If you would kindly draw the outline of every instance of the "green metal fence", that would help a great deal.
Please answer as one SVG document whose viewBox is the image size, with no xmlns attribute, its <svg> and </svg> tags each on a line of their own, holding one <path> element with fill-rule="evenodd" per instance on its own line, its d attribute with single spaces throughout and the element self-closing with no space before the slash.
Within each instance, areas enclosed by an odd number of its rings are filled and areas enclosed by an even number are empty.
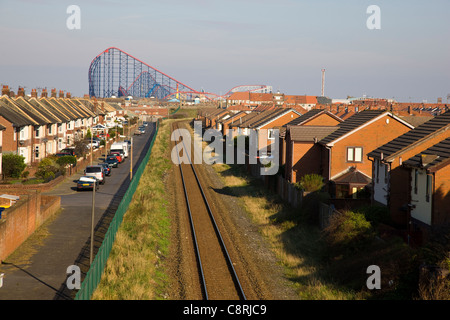
<svg viewBox="0 0 450 320">
<path fill-rule="evenodd" d="M 121 224 L 124 215 L 127 211 L 130 203 L 139 183 L 139 181 L 144 171 L 150 157 L 151 153 L 159 128 L 159 125 L 157 121 L 156 131 L 149 146 L 146 154 L 135 173 L 133 173 L 133 177 L 128 189 L 122 199 L 111 222 L 104 239 L 87 273 L 85 278 L 82 283 L 80 289 L 76 295 L 75 300 L 89 300 L 100 282 L 104 269 L 115 239 L 116 234 Z"/>
<path fill-rule="evenodd" d="M 170 115 L 172 115 L 176 113 L 180 110 L 181 106 L 177 106 L 179 107 L 175 110 L 171 112 L 170 111 Z"/>
</svg>

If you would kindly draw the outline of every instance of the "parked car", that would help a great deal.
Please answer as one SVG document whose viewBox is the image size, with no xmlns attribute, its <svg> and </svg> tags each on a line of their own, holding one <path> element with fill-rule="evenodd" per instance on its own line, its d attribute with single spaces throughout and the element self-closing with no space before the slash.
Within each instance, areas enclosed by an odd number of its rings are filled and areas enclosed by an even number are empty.
<svg viewBox="0 0 450 320">
<path fill-rule="evenodd" d="M 100 142 L 98 140 L 94 140 L 93 138 L 92 142 L 92 146 L 94 149 L 98 149 L 100 146 Z M 87 148 L 91 149 L 91 140 L 86 140 Z"/>
<path fill-rule="evenodd" d="M 100 163 L 99 166 L 100 164 L 103 168 L 105 173 L 105 176 L 110 176 L 111 174 L 111 168 L 109 164 L 107 163 Z"/>
<path fill-rule="evenodd" d="M 67 152 L 68 153 L 59 152 L 61 153 L 56 153 L 55 156 L 59 157 L 68 156 L 72 156 L 72 154 Z"/>
<path fill-rule="evenodd" d="M 64 153 L 66 155 L 76 156 L 75 151 L 73 148 L 66 148 L 62 150 L 61 149 L 60 153 Z"/>
<path fill-rule="evenodd" d="M 87 166 L 85 170 L 84 169 L 85 176 L 93 176 L 97 178 L 100 182 L 100 184 L 104 184 L 105 182 L 105 176 L 103 168 L 101 165 L 94 165 L 90 166 Z"/>
<path fill-rule="evenodd" d="M 138 129 L 134 131 L 134 135 L 141 135 L 142 134 L 140 130 Z"/>
<path fill-rule="evenodd" d="M 110 167 L 117 168 L 119 163 L 119 162 L 116 156 L 107 156 L 106 161 L 105 159 L 105 163 L 107 163 Z"/>
<path fill-rule="evenodd" d="M 95 190 L 98 190 L 99 186 L 99 182 L 96 177 L 90 176 L 81 176 L 77 182 L 77 191 L 86 190 L 93 190 L 94 188 L 94 182 L 95 184 Z"/>
<path fill-rule="evenodd" d="M 113 151 L 115 152 L 112 152 L 107 156 L 111 155 L 116 156 L 119 161 L 119 163 L 122 163 L 124 159 L 121 153 L 117 151 Z"/>
<path fill-rule="evenodd" d="M 140 134 L 144 134 L 145 132 L 145 128 L 146 130 L 145 126 L 141 126 L 137 129 L 142 133 Z"/>
</svg>

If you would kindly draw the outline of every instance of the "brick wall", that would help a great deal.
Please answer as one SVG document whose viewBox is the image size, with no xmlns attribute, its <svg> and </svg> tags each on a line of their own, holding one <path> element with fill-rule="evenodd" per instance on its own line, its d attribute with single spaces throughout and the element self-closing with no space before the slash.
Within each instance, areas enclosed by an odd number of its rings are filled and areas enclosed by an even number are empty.
<svg viewBox="0 0 450 320">
<path fill-rule="evenodd" d="M 435 173 L 434 191 L 433 198 L 433 203 L 432 222 L 433 226 L 437 226 L 450 223 L 450 165 L 447 166 L 439 170 Z"/>
<path fill-rule="evenodd" d="M 317 144 L 311 143 L 303 143 L 295 142 L 293 145 L 293 152 L 294 152 L 291 183 L 295 183 L 299 181 L 301 177 L 307 174 L 320 174 L 320 168 L 321 146 Z"/>
<path fill-rule="evenodd" d="M 40 191 L 34 190 L 23 190 L 15 193 L 11 192 L 9 193 L 20 196 L 20 200 L 10 208 L 4 211 L 0 220 L 0 261 L 6 259 L 12 253 L 38 228 L 51 216 L 57 212 L 60 208 L 60 197 L 52 196 L 42 196 Z"/>
</svg>

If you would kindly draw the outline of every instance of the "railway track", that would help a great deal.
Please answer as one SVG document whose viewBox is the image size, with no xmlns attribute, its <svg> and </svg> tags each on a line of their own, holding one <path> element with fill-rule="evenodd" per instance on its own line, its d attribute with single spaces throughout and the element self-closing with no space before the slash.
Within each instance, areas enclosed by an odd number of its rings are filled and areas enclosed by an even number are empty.
<svg viewBox="0 0 450 320">
<path fill-rule="evenodd" d="M 197 175 L 194 164 L 189 158 L 189 164 L 182 163 L 179 166 L 190 224 L 192 234 L 196 257 L 202 294 L 205 300 L 247 300 L 244 292 L 218 227 L 204 191 Z M 174 123 L 172 129 L 178 129 L 178 124 Z M 185 150 L 191 146 L 186 146 L 183 140 L 183 146 Z M 179 151 L 177 143 L 177 154 L 179 159 Z"/>
</svg>

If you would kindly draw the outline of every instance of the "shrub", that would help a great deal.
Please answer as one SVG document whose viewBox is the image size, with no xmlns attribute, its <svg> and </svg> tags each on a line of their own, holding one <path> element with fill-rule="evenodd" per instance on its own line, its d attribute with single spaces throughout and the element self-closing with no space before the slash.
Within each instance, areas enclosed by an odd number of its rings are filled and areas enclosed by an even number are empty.
<svg viewBox="0 0 450 320">
<path fill-rule="evenodd" d="M 366 220 L 363 214 L 357 213 L 350 211 L 345 211 L 341 213 L 337 213 L 330 217 L 329 226 L 324 229 L 327 241 L 331 248 L 339 251 L 356 250 L 364 246 L 374 235 L 374 231 L 370 222 Z"/>
<path fill-rule="evenodd" d="M 324 185 L 323 178 L 323 177 L 317 174 L 308 174 L 303 176 L 302 176 L 299 183 L 297 184 L 297 188 L 299 188 L 307 192 L 313 192 L 321 190 Z"/>
<path fill-rule="evenodd" d="M 67 165 L 72 164 L 74 167 L 77 163 L 77 161 L 76 157 L 72 156 L 62 156 L 56 160 L 56 162 L 60 167 L 65 168 Z"/>
<path fill-rule="evenodd" d="M 26 167 L 25 160 L 23 156 L 10 153 L 8 154 L 3 154 L 2 161 L 2 171 L 4 175 L 5 178 L 20 178 L 22 174 Z"/>
<path fill-rule="evenodd" d="M 62 173 L 61 168 L 61 166 L 56 162 L 58 161 L 54 158 L 50 157 L 48 158 L 42 159 L 39 164 L 38 169 L 36 173 L 36 177 L 43 179 L 46 181 L 49 181 L 55 178 L 57 173 Z"/>
</svg>

